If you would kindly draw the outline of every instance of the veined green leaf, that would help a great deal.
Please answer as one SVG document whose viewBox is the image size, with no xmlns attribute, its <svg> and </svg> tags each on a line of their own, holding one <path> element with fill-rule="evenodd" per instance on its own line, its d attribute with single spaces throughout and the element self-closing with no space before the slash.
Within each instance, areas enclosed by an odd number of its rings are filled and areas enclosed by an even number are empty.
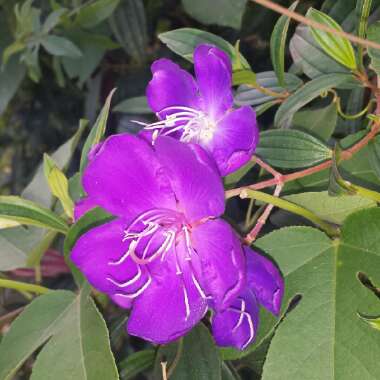
<svg viewBox="0 0 380 380">
<path fill-rule="evenodd" d="M 285 87 L 285 47 L 287 34 L 290 22 L 290 18 L 283 14 L 276 23 L 271 36 L 270 43 L 270 49 L 272 64 L 277 76 L 278 80 L 280 86 Z M 289 10 L 294 11 L 299 2 L 300 1 L 296 0 L 289 8 Z"/>
<path fill-rule="evenodd" d="M 311 27 L 310 29 L 314 38 L 323 49 L 328 54 L 337 61 L 352 70 L 356 70 L 357 66 L 354 50 L 349 40 L 343 37 Z M 327 26 L 336 30 L 343 31 L 339 24 L 334 21 L 331 17 L 316 9 L 310 8 L 306 16 L 312 20 Z"/>
<path fill-rule="evenodd" d="M 133 380 L 136 376 L 142 372 L 147 370 L 152 367 L 153 367 L 155 358 L 155 350 L 151 349 L 147 349 L 149 350 L 144 350 L 136 352 L 130 355 L 124 360 L 119 363 L 120 372 L 120 376 L 121 380 Z"/>
<path fill-rule="evenodd" d="M 275 125 L 281 126 L 293 117 L 294 113 L 324 92 L 330 89 L 353 80 L 353 76 L 350 74 L 336 73 L 338 74 L 328 74 L 314 79 L 303 86 L 290 96 L 282 103 L 277 112 L 275 118 Z"/>
<path fill-rule="evenodd" d="M 239 62 L 240 62 L 244 69 L 251 69 L 245 58 L 240 53 L 240 57 L 236 57 L 236 49 L 228 42 L 222 38 L 214 34 L 201 30 L 193 28 L 180 28 L 174 30 L 159 34 L 158 37 L 167 47 L 179 55 L 191 62 L 193 62 L 193 54 L 194 50 L 199 44 L 206 43 L 212 44 L 224 51 L 231 57 L 233 69 L 241 69 Z"/>
<path fill-rule="evenodd" d="M 331 158 L 332 152 L 323 142 L 311 135 L 301 131 L 288 129 L 273 130 L 265 131 L 260 134 L 260 138 L 256 153 L 259 157 L 273 166 L 280 168 L 292 169 L 308 167 L 324 161 Z"/>
<path fill-rule="evenodd" d="M 32 225 L 52 229 L 65 234 L 68 230 L 68 227 L 65 221 L 53 212 L 45 208 L 40 206 L 33 202 L 16 196 L 0 196 L 0 218 L 13 220 L 23 224 Z"/>
</svg>

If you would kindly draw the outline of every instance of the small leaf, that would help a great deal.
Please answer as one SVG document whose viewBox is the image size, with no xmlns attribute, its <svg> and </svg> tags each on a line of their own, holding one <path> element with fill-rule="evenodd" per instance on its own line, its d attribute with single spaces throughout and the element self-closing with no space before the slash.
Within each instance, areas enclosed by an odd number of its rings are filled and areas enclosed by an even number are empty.
<svg viewBox="0 0 380 380">
<path fill-rule="evenodd" d="M 100 142 L 104 135 L 107 123 L 111 102 L 112 97 L 116 89 L 113 89 L 108 96 L 102 109 L 83 146 L 81 158 L 80 163 L 80 172 L 82 173 L 87 164 L 88 160 L 88 153 L 92 147 Z"/>
<path fill-rule="evenodd" d="M 26 47 L 25 43 L 24 43 L 20 41 L 15 41 L 10 45 L 5 48 L 3 52 L 3 67 L 6 65 L 11 56 L 25 49 Z"/>
<path fill-rule="evenodd" d="M 294 116 L 295 112 L 296 112 L 311 101 L 319 96 L 324 92 L 334 87 L 337 87 L 342 84 L 353 80 L 353 75 L 341 73 L 339 74 L 328 74 L 317 78 L 307 83 L 290 96 L 282 103 L 277 112 L 275 118 L 275 125 L 281 126 Z"/>
<path fill-rule="evenodd" d="M 97 1 L 90 2 L 85 5 L 81 7 L 79 12 L 77 15 L 75 22 L 79 25 L 84 28 L 92 28 L 111 16 L 114 11 L 118 5 L 120 0 L 95 0 Z"/>
<path fill-rule="evenodd" d="M 270 49 L 272 64 L 277 76 L 280 87 L 285 87 L 285 46 L 287 34 L 290 22 L 290 18 L 283 14 L 276 23 L 271 35 L 270 44 Z M 290 11 L 294 11 L 299 2 L 300 1 L 296 0 L 289 8 Z"/>
<path fill-rule="evenodd" d="M 370 56 L 371 60 L 371 65 L 378 75 L 380 75 L 380 49 L 368 48 L 368 55 Z M 372 41 L 377 43 L 380 39 L 380 21 L 378 21 L 373 24 L 369 26 L 367 33 L 367 38 Z"/>
<path fill-rule="evenodd" d="M 57 26 L 60 21 L 62 15 L 66 13 L 68 11 L 64 8 L 60 8 L 50 13 L 44 22 L 42 32 L 46 34 L 48 34 L 53 28 Z"/>
<path fill-rule="evenodd" d="M 313 136 L 301 131 L 285 129 L 279 130 L 271 130 L 260 133 L 260 140 L 256 152 L 258 156 L 271 165 L 280 168 L 292 169 L 309 167 L 331 158 L 331 150 L 321 141 Z"/>
<path fill-rule="evenodd" d="M 256 75 L 253 71 L 249 70 L 239 70 L 233 72 L 233 85 L 248 84 L 255 84 L 256 82 Z"/>
<path fill-rule="evenodd" d="M 173 343 L 160 347 L 157 353 L 155 368 L 155 378 L 160 380 L 162 372 L 160 363 L 166 360 L 169 370 L 176 354 L 180 350 L 180 357 L 170 377 L 171 380 L 221 380 L 221 360 L 218 351 L 212 338 L 207 328 L 201 323 L 200 323 L 190 331 L 183 339 L 182 343 Z M 182 350 L 179 345 L 183 344 Z"/>
<path fill-rule="evenodd" d="M 150 349 L 148 350 L 144 350 L 136 352 L 130 355 L 124 360 L 119 363 L 120 373 L 120 380 L 133 380 L 139 374 L 153 367 L 155 358 L 155 350 Z"/>
<path fill-rule="evenodd" d="M 251 69 L 245 58 L 240 54 L 239 58 L 236 55 L 236 49 L 228 42 L 222 38 L 214 34 L 201 30 L 193 28 L 180 28 L 159 34 L 158 37 L 167 47 L 179 55 L 191 62 L 193 62 L 193 53 L 195 48 L 200 44 L 206 43 L 214 45 L 227 53 L 230 57 L 232 61 L 233 69 L 240 68 L 239 61 L 240 60 L 242 66 L 246 69 Z"/>
<path fill-rule="evenodd" d="M 200 22 L 207 25 L 213 24 L 230 27 L 240 30 L 243 14 L 246 6 L 247 0 L 218 0 L 218 3 L 216 7 L 214 0 L 182 0 L 183 7 L 188 14 L 195 19 Z"/>
<path fill-rule="evenodd" d="M 281 87 L 278 82 L 278 79 L 274 71 L 268 71 L 255 74 L 256 83 L 262 87 L 274 92 L 279 93 L 284 92 L 285 88 L 293 92 L 303 84 L 302 80 L 296 76 L 292 74 L 286 73 L 285 76 L 286 88 Z M 275 97 L 265 94 L 261 92 L 255 88 L 246 84 L 242 84 L 244 85 L 239 86 L 236 92 L 234 100 L 235 104 L 239 106 L 248 105 L 256 106 L 276 99 Z"/>
<path fill-rule="evenodd" d="M 57 56 L 65 56 L 73 58 L 81 58 L 82 54 L 78 47 L 74 45 L 71 41 L 66 38 L 53 35 L 48 35 L 41 40 L 41 43 L 46 50 L 51 54 Z"/>
<path fill-rule="evenodd" d="M 330 105 L 321 108 L 315 109 L 306 109 L 298 111 L 294 116 L 292 122 L 292 127 L 310 132 L 314 135 L 327 142 L 333 133 L 336 126 L 338 117 L 337 110 L 335 103 L 331 101 Z"/>
<path fill-rule="evenodd" d="M 323 49 L 328 54 L 337 61 L 352 70 L 356 70 L 357 66 L 354 50 L 349 40 L 343 37 L 311 27 L 310 29 L 314 38 Z M 336 30 L 342 31 L 342 27 L 329 16 L 320 11 L 310 8 L 307 14 L 307 17 L 312 20 L 327 26 Z"/>
<path fill-rule="evenodd" d="M 59 199 L 67 216 L 73 219 L 73 210 L 74 206 L 73 202 L 70 197 L 68 190 L 68 181 L 65 175 L 58 167 L 54 161 L 49 155 L 45 153 L 44 156 L 44 168 L 45 176 L 48 182 L 50 188 L 53 195 Z"/>
<path fill-rule="evenodd" d="M 32 225 L 55 230 L 64 234 L 68 231 L 68 226 L 64 220 L 51 211 L 40 206 L 35 203 L 16 196 L 0 196 L 0 218 L 13 220 L 23 224 Z"/>
<path fill-rule="evenodd" d="M 368 324 L 373 328 L 376 330 L 380 330 L 380 316 L 367 316 L 359 312 L 357 313 L 359 318 Z"/>
</svg>

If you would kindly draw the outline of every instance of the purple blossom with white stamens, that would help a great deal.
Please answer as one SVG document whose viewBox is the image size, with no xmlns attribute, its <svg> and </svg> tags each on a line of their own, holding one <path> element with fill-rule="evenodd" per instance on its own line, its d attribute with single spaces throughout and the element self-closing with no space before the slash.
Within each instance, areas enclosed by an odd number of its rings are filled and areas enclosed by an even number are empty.
<svg viewBox="0 0 380 380">
<path fill-rule="evenodd" d="M 160 59 L 154 62 L 152 66 L 153 77 L 147 88 L 147 96 L 148 102 L 153 111 L 157 114 L 159 121 L 151 124 L 143 124 L 146 131 L 151 131 L 153 143 L 157 136 L 168 135 L 177 138 L 183 142 L 200 144 L 214 158 L 222 177 L 236 170 L 249 161 L 257 145 L 259 136 L 255 113 L 249 105 L 233 110 L 232 81 L 232 74 L 231 61 L 226 53 L 214 46 L 203 44 L 197 47 L 194 52 L 194 63 L 196 82 L 191 75 L 169 59 Z"/>
<path fill-rule="evenodd" d="M 95 206 L 99 206 L 116 216 L 114 220 L 90 230 L 79 238 L 72 251 L 71 258 L 95 288 L 110 295 L 112 299 L 122 307 L 131 309 L 127 329 L 129 333 L 155 343 L 167 343 L 186 333 L 203 317 L 209 307 L 219 313 L 228 310 L 244 289 L 246 268 L 245 258 L 240 241 L 228 223 L 219 218 L 225 207 L 223 186 L 218 171 L 204 150 L 197 145 L 183 143 L 170 137 L 158 137 L 153 146 L 140 137 L 124 134 L 110 137 L 90 154 L 89 163 L 83 175 L 83 186 L 88 196 L 76 206 L 76 218 Z"/>
<path fill-rule="evenodd" d="M 271 261 L 247 247 L 244 247 L 247 268 L 246 277 L 246 285 L 241 293 L 228 308 L 220 312 L 216 312 L 212 320 L 212 326 L 213 334 L 218 345 L 223 346 L 234 346 L 242 350 L 254 341 L 259 325 L 259 311 L 261 305 L 274 315 L 278 316 L 280 312 L 282 299 L 284 292 L 284 283 L 279 271 Z"/>
</svg>

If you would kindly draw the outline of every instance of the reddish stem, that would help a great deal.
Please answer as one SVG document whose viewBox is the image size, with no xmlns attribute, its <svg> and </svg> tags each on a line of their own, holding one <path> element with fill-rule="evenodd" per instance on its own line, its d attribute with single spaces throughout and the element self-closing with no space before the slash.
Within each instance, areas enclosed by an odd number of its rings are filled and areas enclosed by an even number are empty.
<svg viewBox="0 0 380 380">
<path fill-rule="evenodd" d="M 229 190 L 226 191 L 226 199 L 237 196 L 245 189 L 259 190 L 265 188 L 278 185 L 280 183 L 284 184 L 284 183 L 305 177 L 321 171 L 328 168 L 332 166 L 332 160 L 329 160 L 313 167 L 296 172 L 285 175 L 281 175 L 281 177 L 274 178 L 260 182 L 256 184 L 251 185 Z M 351 147 L 345 150 L 341 154 L 341 159 L 346 160 L 350 159 L 353 155 L 365 147 L 376 135 L 380 130 L 380 124 L 376 123 L 373 126 L 370 132 L 361 140 L 355 144 Z"/>
</svg>

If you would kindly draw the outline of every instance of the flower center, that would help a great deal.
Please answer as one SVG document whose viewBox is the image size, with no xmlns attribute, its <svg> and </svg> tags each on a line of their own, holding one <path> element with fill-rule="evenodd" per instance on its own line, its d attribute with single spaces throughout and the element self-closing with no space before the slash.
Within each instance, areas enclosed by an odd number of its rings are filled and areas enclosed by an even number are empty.
<svg viewBox="0 0 380 380">
<path fill-rule="evenodd" d="M 118 260 L 107 263 L 112 266 L 120 266 L 129 256 L 137 265 L 138 271 L 134 277 L 123 283 L 118 282 L 110 276 L 106 279 L 118 287 L 125 288 L 135 285 L 141 279 L 142 273 L 141 267 L 159 259 L 162 263 L 171 249 L 174 257 L 169 258 L 175 262 L 176 273 L 181 279 L 183 295 L 185 320 L 188 319 L 191 313 L 187 287 L 185 286 L 184 275 L 182 268 L 184 260 L 188 262 L 186 266 L 190 276 L 190 280 L 193 284 L 203 299 L 208 299 L 197 278 L 191 262 L 193 255 L 198 253 L 192 248 L 191 241 L 190 231 L 192 227 L 205 222 L 208 218 L 203 219 L 190 225 L 186 220 L 184 215 L 173 210 L 156 208 L 145 212 L 138 216 L 128 227 L 124 232 L 123 242 L 129 242 L 129 249 Z M 115 295 L 129 299 L 133 299 L 139 296 L 149 287 L 152 282 L 152 276 L 147 266 L 148 279 L 145 282 L 139 285 L 137 289 L 131 293 L 125 292 L 119 292 Z M 185 247 L 185 253 L 179 258 L 176 246 L 180 238 Z"/>
<path fill-rule="evenodd" d="M 174 111 L 167 115 L 166 115 L 164 119 L 154 123 L 148 124 L 137 121 L 134 122 L 144 126 L 145 130 L 153 131 L 153 141 L 160 135 L 166 136 L 178 132 L 182 133 L 179 141 L 188 142 L 192 142 L 200 144 L 207 144 L 212 139 L 216 129 L 217 123 L 213 120 L 205 113 L 202 111 L 183 106 L 171 106 L 163 109 L 159 114 L 168 112 L 169 111 Z"/>
</svg>

